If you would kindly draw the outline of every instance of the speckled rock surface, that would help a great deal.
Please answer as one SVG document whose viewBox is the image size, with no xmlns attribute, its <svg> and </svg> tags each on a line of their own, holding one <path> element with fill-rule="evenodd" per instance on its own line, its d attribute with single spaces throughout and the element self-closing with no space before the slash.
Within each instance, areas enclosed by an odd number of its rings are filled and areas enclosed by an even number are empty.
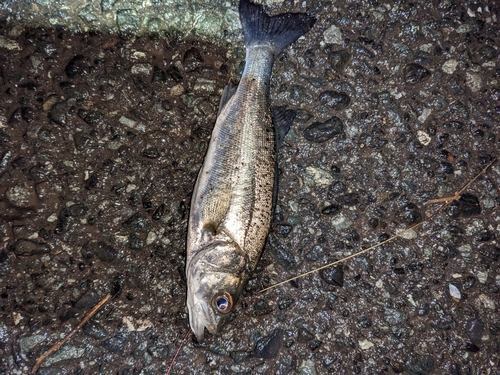
<svg viewBox="0 0 500 375">
<path fill-rule="evenodd" d="M 272 11 L 308 11 L 319 19 L 313 30 L 278 58 L 273 73 L 270 102 L 295 109 L 298 115 L 279 153 L 280 189 L 275 221 L 260 263 L 220 336 L 209 336 L 201 346 L 190 336 L 177 358 L 172 374 L 259 374 L 499 374 L 500 357 L 500 164 L 496 163 L 433 221 L 364 255 L 262 294 L 257 291 L 281 280 L 338 259 L 383 240 L 428 216 L 435 207 L 424 202 L 454 194 L 498 154 L 500 109 L 498 4 L 492 1 L 479 3 L 447 1 L 383 4 L 371 2 L 273 2 Z M 123 24 L 123 33 L 72 33 L 61 28 L 33 29 L 14 25 L 15 16 L 4 13 L 16 2 L 3 2 L 0 8 L 0 374 L 26 374 L 39 355 L 79 323 L 86 312 L 108 293 L 119 294 L 38 370 L 38 374 L 160 374 L 166 371 L 188 326 L 184 272 L 186 228 L 191 191 L 206 149 L 224 84 L 240 75 L 244 51 L 242 44 L 208 44 L 199 40 L 167 38 L 161 33 L 145 37 L 132 36 L 144 25 L 141 13 L 128 2 L 102 1 L 100 10 Z M 81 16 L 86 24 L 96 22 L 94 4 Z M 30 6 L 46 10 L 47 2 L 35 1 Z M 165 8 L 167 1 L 145 4 Z M 235 5 L 223 4 L 235 14 Z"/>
<path fill-rule="evenodd" d="M 57 27 L 64 27 L 77 32 L 104 32 L 125 35 L 146 35 L 150 33 L 160 33 L 176 37 L 195 37 L 222 42 L 228 40 L 234 40 L 240 28 L 239 16 L 234 1 L 174 0 L 151 0 L 147 1 L 129 0 L 99 0 L 90 2 L 85 0 L 43 0 L 25 1 L 5 0 L 0 3 L 0 16 L 13 25 L 50 28 Z"/>
</svg>

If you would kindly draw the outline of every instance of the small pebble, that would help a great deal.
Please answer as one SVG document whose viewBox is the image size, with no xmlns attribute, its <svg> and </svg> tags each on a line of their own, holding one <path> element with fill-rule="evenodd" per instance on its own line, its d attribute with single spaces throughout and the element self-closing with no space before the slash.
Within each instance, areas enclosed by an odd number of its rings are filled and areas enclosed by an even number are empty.
<svg viewBox="0 0 500 375">
<path fill-rule="evenodd" d="M 409 230 L 405 230 L 399 233 L 398 234 L 399 237 L 410 240 L 417 238 L 417 232 L 411 229 Z"/>
<path fill-rule="evenodd" d="M 185 91 L 185 90 L 182 84 L 178 84 L 178 85 L 173 86 L 170 91 L 170 94 L 173 96 L 178 96 L 182 95 Z"/>
<path fill-rule="evenodd" d="M 331 139 L 336 136 L 344 133 L 342 121 L 337 117 L 334 116 L 327 121 L 322 123 L 316 122 L 309 126 L 304 130 L 304 137 L 308 140 L 312 142 L 320 143 L 325 142 Z"/>
<path fill-rule="evenodd" d="M 22 49 L 18 42 L 15 41 L 10 39 L 6 39 L 4 36 L 0 36 L 0 48 L 4 48 L 11 51 L 18 50 L 18 51 L 22 50 Z"/>
<path fill-rule="evenodd" d="M 449 284 L 449 291 L 450 295 L 453 299 L 455 302 L 459 302 L 461 298 L 461 294 L 459 290 L 455 285 L 451 284 Z"/>
<path fill-rule="evenodd" d="M 407 370 L 409 374 L 414 375 L 418 375 L 431 374 L 435 367 L 432 355 L 412 353 L 414 354 L 410 354 L 409 358 L 406 362 Z"/>
<path fill-rule="evenodd" d="M 314 339 L 314 335 L 309 331 L 305 328 L 299 328 L 297 341 L 301 343 L 305 343 L 313 339 Z"/>
<path fill-rule="evenodd" d="M 333 285 L 340 287 L 342 287 L 344 283 L 344 276 L 343 267 L 342 264 L 330 267 L 320 270 L 320 276 L 323 281 L 328 284 Z"/>
<path fill-rule="evenodd" d="M 416 63 L 412 63 L 405 66 L 404 71 L 404 78 L 406 83 L 411 84 L 416 84 L 426 80 L 430 77 L 431 73 L 427 69 Z"/>
<path fill-rule="evenodd" d="M 477 345 L 480 345 L 482 341 L 482 337 L 484 329 L 485 329 L 485 325 L 480 319 L 476 318 L 472 319 L 471 319 L 466 323 L 465 328 L 465 330 L 467 334 L 470 338 L 473 343 Z"/>
<path fill-rule="evenodd" d="M 5 196 L 9 201 L 12 204 L 18 207 L 23 208 L 27 208 L 35 205 L 36 201 L 36 192 L 32 185 L 26 183 L 22 183 L 9 188 L 6 192 Z"/>
<path fill-rule="evenodd" d="M 328 106 L 335 110 L 342 110 L 348 107 L 351 101 L 350 97 L 346 93 L 342 92 L 332 91 L 325 91 L 321 93 L 318 99 L 320 103 Z"/>
<path fill-rule="evenodd" d="M 481 75 L 475 73 L 467 72 L 466 75 L 466 85 L 470 88 L 473 93 L 477 92 L 481 89 L 483 85 L 483 81 L 481 77 Z"/>
<path fill-rule="evenodd" d="M 132 66 L 131 71 L 132 74 L 140 74 L 150 76 L 153 70 L 153 66 L 151 64 L 147 63 L 139 63 Z"/>
<path fill-rule="evenodd" d="M 421 130 L 418 130 L 417 133 L 417 137 L 420 143 L 426 146 L 430 143 L 432 139 L 429 135 L 429 134 Z"/>
<path fill-rule="evenodd" d="M 329 44 L 333 44 L 342 45 L 344 42 L 344 38 L 340 28 L 335 25 L 331 25 L 328 29 L 324 31 L 323 35 L 323 39 L 325 43 Z"/>
<path fill-rule="evenodd" d="M 305 171 L 304 178 L 305 183 L 310 186 L 325 186 L 329 185 L 333 183 L 333 179 L 330 173 L 320 168 L 313 166 L 308 166 Z"/>
<path fill-rule="evenodd" d="M 481 284 L 485 284 L 487 281 L 488 277 L 488 273 L 486 272 L 478 271 L 476 274 L 476 276 L 478 280 Z"/>
<path fill-rule="evenodd" d="M 274 358 L 278 355 L 281 347 L 283 335 L 283 330 L 277 328 L 273 333 L 265 337 L 263 337 L 257 341 L 253 354 L 257 358 L 269 359 Z"/>
<path fill-rule="evenodd" d="M 30 256 L 51 253 L 51 247 L 47 244 L 42 242 L 38 242 L 30 240 L 25 240 L 23 239 L 16 242 L 13 249 L 15 254 L 21 256 Z"/>
<path fill-rule="evenodd" d="M 450 75 L 454 73 L 458 65 L 458 61 L 453 59 L 452 59 L 445 61 L 443 65 L 442 64 L 442 69 L 446 74 L 450 74 Z"/>
<path fill-rule="evenodd" d="M 399 310 L 396 309 L 386 308 L 384 312 L 384 318 L 385 322 L 391 326 L 399 324 L 403 322 L 407 319 L 407 315 L 403 312 Z"/>
<path fill-rule="evenodd" d="M 310 360 L 306 360 L 304 361 L 303 361 L 298 370 L 297 375 L 317 375 L 317 370 L 316 370 L 314 361 Z"/>
<path fill-rule="evenodd" d="M 321 212 L 323 213 L 321 214 L 333 216 L 339 214 L 342 208 L 340 205 L 338 205 L 332 204 L 334 205 L 330 205 L 323 208 Z"/>
<path fill-rule="evenodd" d="M 344 230 L 349 228 L 353 223 L 348 217 L 341 213 L 340 214 L 334 217 L 331 222 L 333 227 L 337 232 L 341 232 Z"/>
<path fill-rule="evenodd" d="M 362 340 L 358 341 L 358 342 L 360 349 L 365 350 L 372 348 L 374 345 L 373 343 L 365 339 L 366 340 Z"/>
</svg>

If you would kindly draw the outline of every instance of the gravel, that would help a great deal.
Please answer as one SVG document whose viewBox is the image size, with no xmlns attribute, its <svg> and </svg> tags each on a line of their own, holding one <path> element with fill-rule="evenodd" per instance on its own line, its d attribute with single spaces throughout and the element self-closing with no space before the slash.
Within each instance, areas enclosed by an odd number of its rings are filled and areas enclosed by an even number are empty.
<svg viewBox="0 0 500 375">
<path fill-rule="evenodd" d="M 498 155 L 500 114 L 498 4 L 448 1 L 379 4 L 372 2 L 268 2 L 272 12 L 307 11 L 319 19 L 312 31 L 277 58 L 270 87 L 272 105 L 287 105 L 298 114 L 279 152 L 280 184 L 275 222 L 257 269 L 219 336 L 209 335 L 202 345 L 189 336 L 175 362 L 173 373 L 310 374 L 404 373 L 411 374 L 498 373 L 500 338 L 499 306 L 500 168 L 497 162 L 434 219 L 391 242 L 342 264 L 285 284 L 260 295 L 263 288 L 378 243 L 429 216 L 440 205 L 426 205 L 427 200 L 452 196 Z M 169 1 L 135 2 L 105 0 L 94 3 L 76 1 L 64 8 L 43 0 L 29 5 L 29 13 L 20 6 L 25 3 L 9 1 L 0 3 L 0 352 L 0 373 L 19 375 L 27 373 L 39 355 L 79 323 L 86 312 L 108 293 L 116 296 L 37 372 L 41 374 L 78 373 L 165 373 L 188 327 L 184 270 L 186 227 L 192 188 L 204 156 L 224 85 L 240 75 L 244 53 L 235 3 L 173 3 Z M 73 33 L 62 27 L 73 20 Z"/>
</svg>

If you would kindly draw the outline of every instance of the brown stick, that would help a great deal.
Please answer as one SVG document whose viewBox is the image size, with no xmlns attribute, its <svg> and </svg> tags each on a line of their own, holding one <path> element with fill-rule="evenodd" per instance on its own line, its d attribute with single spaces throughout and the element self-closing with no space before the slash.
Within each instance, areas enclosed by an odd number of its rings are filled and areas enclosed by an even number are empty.
<svg viewBox="0 0 500 375">
<path fill-rule="evenodd" d="M 426 204 L 443 203 L 438 209 L 427 218 L 421 221 L 393 236 L 368 248 L 359 251 L 341 259 L 327 264 L 318 268 L 287 279 L 283 281 L 270 286 L 259 291 L 259 293 L 263 293 L 278 286 L 293 280 L 304 277 L 308 275 L 343 262 L 368 252 L 380 246 L 390 242 L 397 238 L 402 236 L 403 233 L 414 229 L 433 219 L 448 205 L 455 200 L 460 199 L 462 193 L 497 160 L 494 157 L 493 160 L 486 166 L 471 180 L 460 189 L 454 196 L 427 201 Z"/>
<path fill-rule="evenodd" d="M 61 340 L 55 344 L 40 356 L 36 361 L 31 371 L 31 374 L 34 375 L 39 368 L 42 363 L 49 357 L 59 350 L 64 343 L 65 343 L 79 330 L 105 305 L 112 297 L 109 293 L 96 305 L 87 313 L 79 324 L 67 335 Z"/>
<path fill-rule="evenodd" d="M 184 343 L 192 331 L 190 328 L 186 333 L 179 346 L 169 366 L 165 375 L 170 375 L 172 369 L 174 365 L 176 359 Z"/>
<path fill-rule="evenodd" d="M 457 193 L 454 194 L 456 195 L 439 198 L 433 199 L 428 201 L 423 204 L 428 205 L 439 203 L 451 203 L 452 201 L 459 200 L 461 197 L 461 195 Z"/>
</svg>

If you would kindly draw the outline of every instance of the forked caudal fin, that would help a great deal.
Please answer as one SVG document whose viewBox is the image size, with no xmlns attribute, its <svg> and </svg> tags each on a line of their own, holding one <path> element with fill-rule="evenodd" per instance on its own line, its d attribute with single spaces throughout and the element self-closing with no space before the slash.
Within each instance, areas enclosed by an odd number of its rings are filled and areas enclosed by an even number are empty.
<svg viewBox="0 0 500 375">
<path fill-rule="evenodd" d="M 312 27 L 317 19 L 304 13 L 286 13 L 273 16 L 266 14 L 262 6 L 258 4 L 253 3 L 248 0 L 240 0 L 239 8 L 240 18 L 243 29 L 246 48 L 256 44 L 269 43 L 275 47 L 275 55 L 277 55 L 301 36 L 308 32 Z"/>
</svg>

